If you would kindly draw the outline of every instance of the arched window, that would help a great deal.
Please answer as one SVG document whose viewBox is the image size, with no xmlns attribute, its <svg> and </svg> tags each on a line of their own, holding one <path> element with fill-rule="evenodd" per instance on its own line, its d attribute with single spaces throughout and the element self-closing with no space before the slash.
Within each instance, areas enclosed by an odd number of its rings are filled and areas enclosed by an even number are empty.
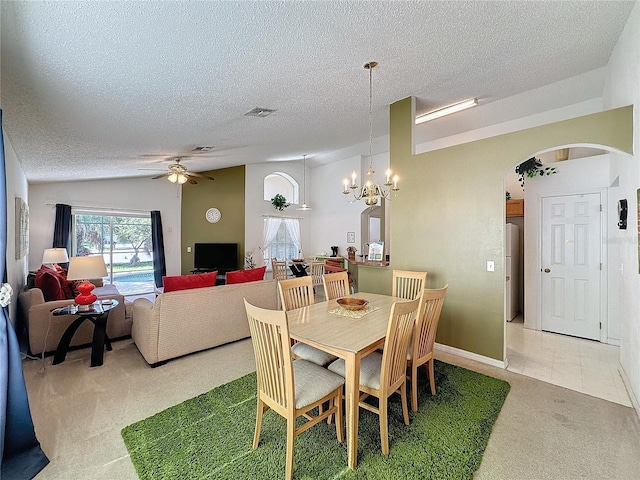
<svg viewBox="0 0 640 480">
<path fill-rule="evenodd" d="M 295 204 L 299 204 L 299 184 L 289 175 L 282 172 L 275 172 L 268 175 L 264 178 L 264 200 L 270 201 L 276 194 L 281 194 L 286 198 L 288 203 Z"/>
</svg>

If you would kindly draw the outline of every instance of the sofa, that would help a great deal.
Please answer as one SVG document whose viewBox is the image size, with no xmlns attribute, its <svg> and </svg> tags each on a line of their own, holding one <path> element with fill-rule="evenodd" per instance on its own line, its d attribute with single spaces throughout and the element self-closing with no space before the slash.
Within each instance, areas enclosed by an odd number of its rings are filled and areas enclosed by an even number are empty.
<svg viewBox="0 0 640 480">
<path fill-rule="evenodd" d="M 40 288 L 34 287 L 25 289 L 19 293 L 19 312 L 27 330 L 30 355 L 38 355 L 55 351 L 64 332 L 71 323 L 76 319 L 77 315 L 67 315 L 53 316 L 52 310 L 73 304 L 74 299 L 66 299 L 46 301 L 43 292 Z M 101 279 L 91 280 L 96 287 L 93 291 L 100 299 L 113 299 L 118 300 L 119 304 L 109 312 L 106 332 L 111 340 L 131 335 L 132 320 L 126 314 L 124 298 L 113 284 L 103 285 Z M 93 324 L 89 321 L 85 321 L 76 332 L 71 342 L 71 346 L 91 345 L 93 336 Z"/>
<path fill-rule="evenodd" d="M 133 302 L 133 320 L 132 337 L 138 349 L 148 364 L 154 367 L 161 365 L 172 359 L 249 337 L 250 333 L 243 300 L 262 308 L 278 310 L 277 280 L 263 280 L 249 282 L 166 292 L 157 296 L 154 303 L 141 297 Z"/>
</svg>

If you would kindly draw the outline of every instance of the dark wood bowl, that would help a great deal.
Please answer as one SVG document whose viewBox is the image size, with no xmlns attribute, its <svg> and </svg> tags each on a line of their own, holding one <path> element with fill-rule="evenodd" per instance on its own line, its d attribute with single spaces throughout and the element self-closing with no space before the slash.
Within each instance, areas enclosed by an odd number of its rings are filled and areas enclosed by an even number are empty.
<svg viewBox="0 0 640 480">
<path fill-rule="evenodd" d="M 367 306 L 369 302 L 367 300 L 348 297 L 344 297 L 346 298 L 341 298 L 337 299 L 337 303 L 343 308 L 347 310 L 355 311 L 360 310 Z"/>
</svg>

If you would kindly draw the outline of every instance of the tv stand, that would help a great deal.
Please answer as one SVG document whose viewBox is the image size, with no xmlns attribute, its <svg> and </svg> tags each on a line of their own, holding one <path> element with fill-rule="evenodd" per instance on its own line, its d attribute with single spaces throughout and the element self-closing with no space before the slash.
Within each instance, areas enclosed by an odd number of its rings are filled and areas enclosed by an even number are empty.
<svg viewBox="0 0 640 480">
<path fill-rule="evenodd" d="M 189 272 L 192 274 L 208 273 L 218 270 L 216 269 L 210 269 L 204 268 L 200 268 L 198 269 L 194 269 Z"/>
</svg>

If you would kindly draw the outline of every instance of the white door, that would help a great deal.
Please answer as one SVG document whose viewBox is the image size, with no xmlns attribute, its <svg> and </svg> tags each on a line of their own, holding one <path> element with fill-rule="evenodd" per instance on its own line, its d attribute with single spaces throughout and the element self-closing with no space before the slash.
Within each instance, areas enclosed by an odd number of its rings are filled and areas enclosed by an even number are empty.
<svg viewBox="0 0 640 480">
<path fill-rule="evenodd" d="M 601 256 L 601 209 L 600 193 L 551 197 L 542 198 L 542 310 L 541 326 L 543 330 L 596 340 L 600 340 Z"/>
</svg>

